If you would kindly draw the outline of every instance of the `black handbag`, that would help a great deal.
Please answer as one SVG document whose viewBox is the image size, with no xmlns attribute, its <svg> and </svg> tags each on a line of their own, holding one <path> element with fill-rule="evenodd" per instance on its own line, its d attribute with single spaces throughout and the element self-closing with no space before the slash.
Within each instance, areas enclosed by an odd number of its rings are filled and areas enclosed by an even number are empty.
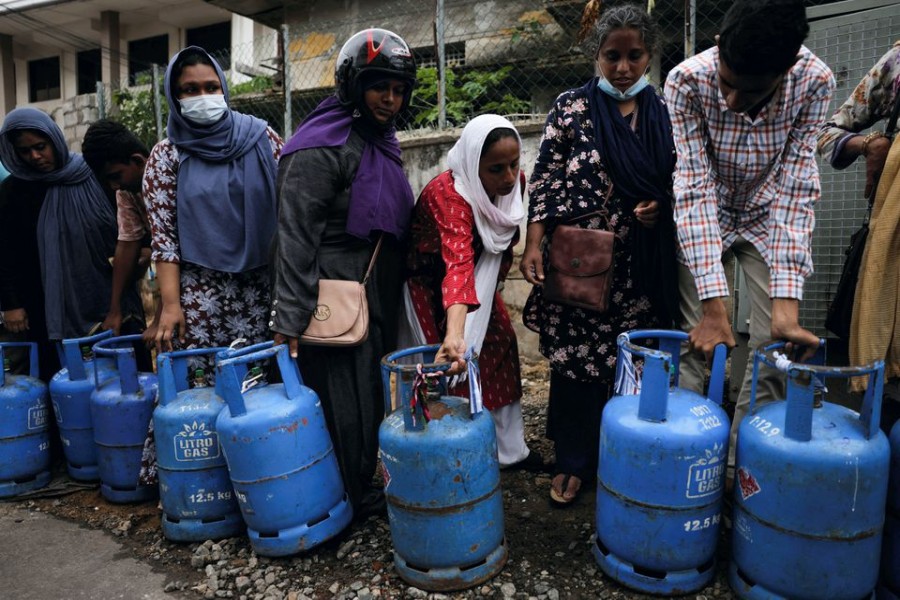
<svg viewBox="0 0 900 600">
<path fill-rule="evenodd" d="M 857 283 L 865 247 L 869 232 L 869 223 L 876 192 L 878 186 L 874 184 L 868 199 L 868 204 L 863 222 L 858 230 L 852 234 L 849 244 L 845 252 L 845 259 L 838 284 L 826 314 L 825 327 L 840 338 L 845 340 L 849 339 Z M 898 94 L 886 130 L 886 136 L 891 137 L 897 122 L 900 109 L 900 94 Z"/>
<path fill-rule="evenodd" d="M 857 282 L 865 246 L 869 231 L 868 223 L 871 210 L 871 202 L 863 223 L 859 229 L 851 236 L 849 245 L 845 251 L 846 256 L 836 290 L 826 314 L 825 327 L 841 339 L 849 339 L 850 330 Z"/>
</svg>

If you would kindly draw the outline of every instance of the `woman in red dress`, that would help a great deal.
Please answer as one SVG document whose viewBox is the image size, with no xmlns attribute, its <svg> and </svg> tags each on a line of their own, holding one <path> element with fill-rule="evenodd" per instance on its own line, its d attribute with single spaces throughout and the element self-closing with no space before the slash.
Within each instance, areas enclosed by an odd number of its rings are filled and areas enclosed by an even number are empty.
<svg viewBox="0 0 900 600">
<path fill-rule="evenodd" d="M 520 370 L 515 332 L 497 287 L 505 278 L 512 264 L 512 248 L 519 236 L 519 226 L 525 216 L 522 198 L 524 179 L 519 169 L 521 141 L 516 130 L 508 120 L 497 115 L 483 115 L 471 120 L 448 155 L 448 170 L 435 177 L 421 193 L 413 216 L 411 249 L 407 265 L 410 271 L 405 288 L 405 318 L 401 339 L 414 344 L 441 343 L 436 361 L 453 363 L 452 373 L 463 371 L 465 350 L 473 347 L 479 356 L 484 406 L 490 411 L 497 430 L 499 462 L 502 467 L 540 469 L 544 464 L 539 454 L 529 450 L 525 442 L 521 408 Z M 467 384 L 455 386 L 450 393 L 467 397 L 469 388 Z"/>
</svg>

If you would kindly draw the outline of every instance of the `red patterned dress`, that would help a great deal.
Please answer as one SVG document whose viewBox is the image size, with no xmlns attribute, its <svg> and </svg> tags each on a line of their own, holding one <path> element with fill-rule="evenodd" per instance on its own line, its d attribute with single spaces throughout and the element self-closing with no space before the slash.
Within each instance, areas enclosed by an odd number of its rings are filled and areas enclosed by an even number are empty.
<svg viewBox="0 0 900 600">
<path fill-rule="evenodd" d="M 410 272 L 407 282 L 417 317 L 428 344 L 441 344 L 446 330 L 446 309 L 453 304 L 467 304 L 471 313 L 480 305 L 476 295 L 474 267 L 483 247 L 476 229 L 472 208 L 455 189 L 451 171 L 445 171 L 429 182 L 419 197 L 414 213 L 411 231 L 411 247 L 407 263 Z M 520 400 L 522 393 L 517 343 L 514 330 L 499 291 L 494 293 L 490 319 L 479 359 L 484 406 L 490 411 Z M 504 280 L 512 264 L 512 248 L 519 238 L 517 233 L 510 246 L 504 253 L 499 274 L 499 282 Z M 468 397 L 468 384 L 464 383 L 452 389 L 451 394 Z"/>
</svg>

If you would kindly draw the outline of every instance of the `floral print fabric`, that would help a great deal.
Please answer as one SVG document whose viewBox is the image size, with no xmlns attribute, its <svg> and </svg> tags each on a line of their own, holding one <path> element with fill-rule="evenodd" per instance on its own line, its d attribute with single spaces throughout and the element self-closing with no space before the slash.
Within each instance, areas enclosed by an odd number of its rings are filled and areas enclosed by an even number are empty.
<svg viewBox="0 0 900 600">
<path fill-rule="evenodd" d="M 269 338 L 267 313 L 269 302 L 269 283 L 267 266 L 242 273 L 231 273 L 214 270 L 190 263 L 181 263 L 178 236 L 176 189 L 179 160 L 177 148 L 168 140 L 163 140 L 153 148 L 145 170 L 143 186 L 143 196 L 146 202 L 152 231 L 152 257 L 154 261 L 180 263 L 181 301 L 186 323 L 185 348 L 227 346 L 237 338 L 244 338 L 250 343 L 261 342 Z M 271 128 L 267 132 L 277 161 L 283 142 Z"/>
<path fill-rule="evenodd" d="M 548 239 L 552 242 L 553 226 L 581 217 L 586 217 L 570 224 L 591 229 L 607 228 L 615 233 L 613 277 L 610 308 L 603 314 L 551 302 L 545 299 L 539 286 L 533 288 L 523 312 L 523 320 L 526 326 L 540 334 L 540 352 L 548 358 L 552 369 L 567 378 L 585 381 L 613 379 L 617 352 L 616 338 L 619 333 L 633 329 L 657 326 L 657 321 L 649 299 L 637 291 L 631 272 L 632 250 L 628 244 L 630 229 L 639 225 L 617 196 L 602 158 L 597 151 L 586 97 L 580 88 L 563 93 L 556 101 L 547 118 L 537 160 L 529 184 L 529 223 L 545 221 Z M 548 247 L 545 243 L 543 258 L 545 269 L 548 262 Z M 605 214 L 587 217 L 597 211 Z"/>
<path fill-rule="evenodd" d="M 897 42 L 869 71 L 863 78 L 846 101 L 840 106 L 833 116 L 824 123 L 819 134 L 818 151 L 822 158 L 829 161 L 832 166 L 839 169 L 848 167 L 857 158 L 840 160 L 839 156 L 847 141 L 855 135 L 883 119 L 888 119 L 893 108 L 900 83 L 900 42 Z"/>
</svg>

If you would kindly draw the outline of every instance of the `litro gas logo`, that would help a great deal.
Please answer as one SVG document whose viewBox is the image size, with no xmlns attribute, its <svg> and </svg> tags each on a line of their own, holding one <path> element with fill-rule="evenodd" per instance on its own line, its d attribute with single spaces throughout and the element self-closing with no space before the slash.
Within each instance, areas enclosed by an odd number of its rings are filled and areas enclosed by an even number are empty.
<svg viewBox="0 0 900 600">
<path fill-rule="evenodd" d="M 195 421 L 191 424 L 183 424 L 183 430 L 173 437 L 175 457 L 176 461 L 187 461 L 206 460 L 218 458 L 220 454 L 217 432 L 206 429 L 206 424 Z"/>
<path fill-rule="evenodd" d="M 48 414 L 47 408 L 43 405 L 33 407 L 29 408 L 27 417 L 28 421 L 28 430 L 37 429 L 42 429 L 47 426 Z"/>
<path fill-rule="evenodd" d="M 712 450 L 706 448 L 705 456 L 698 459 L 689 466 L 688 473 L 688 478 L 686 494 L 686 498 L 698 498 L 707 496 L 717 493 L 722 487 L 722 480 L 725 473 L 726 464 L 724 460 L 724 444 L 715 444 Z"/>
</svg>

